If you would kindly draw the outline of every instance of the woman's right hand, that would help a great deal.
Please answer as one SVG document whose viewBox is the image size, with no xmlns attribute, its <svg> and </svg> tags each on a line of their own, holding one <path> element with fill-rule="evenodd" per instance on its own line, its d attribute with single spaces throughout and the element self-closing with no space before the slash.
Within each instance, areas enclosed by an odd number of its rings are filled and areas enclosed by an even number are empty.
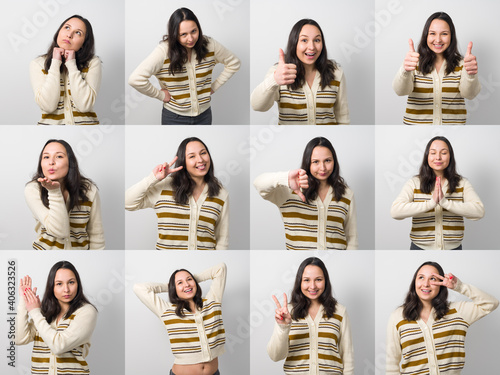
<svg viewBox="0 0 500 375">
<path fill-rule="evenodd" d="M 60 184 L 58 181 L 52 180 L 46 177 L 42 178 L 38 178 L 38 180 L 37 180 L 42 186 L 43 187 L 48 190 L 53 190 L 60 189 Z"/>
<path fill-rule="evenodd" d="M 404 69 L 407 71 L 411 71 L 416 70 L 417 65 L 419 61 L 419 53 L 415 52 L 414 44 L 412 39 L 409 39 L 408 44 L 409 42 L 409 51 L 408 51 L 404 60 Z"/>
<path fill-rule="evenodd" d="M 284 53 L 281 48 L 279 51 L 279 60 L 276 71 L 274 73 L 274 79 L 278 85 L 289 85 L 293 84 L 296 78 L 297 72 L 297 68 L 295 64 L 289 64 L 285 63 L 285 57 Z"/>
<path fill-rule="evenodd" d="M 55 59 L 62 61 L 62 58 L 65 54 L 65 50 L 62 48 L 58 47 L 54 47 L 53 52 L 52 58 Z"/>
<path fill-rule="evenodd" d="M 32 285 L 32 281 L 30 277 L 27 275 L 20 279 L 19 286 L 19 294 L 21 298 L 24 298 L 25 293 L 27 289 L 31 289 Z"/>
<path fill-rule="evenodd" d="M 303 202 L 306 201 L 305 197 L 301 190 L 301 188 L 307 189 L 309 187 L 308 182 L 308 176 L 305 170 L 301 169 L 298 169 L 289 171 L 288 180 L 288 184 L 291 189 L 298 195 Z"/>
<path fill-rule="evenodd" d="M 157 166 L 153 169 L 153 173 L 154 173 L 156 179 L 160 181 L 167 177 L 170 174 L 180 170 L 184 167 L 180 166 L 175 168 L 171 168 L 174 164 L 178 158 L 177 156 L 170 162 L 172 163 L 166 163 L 166 162 Z"/>
<path fill-rule="evenodd" d="M 439 204 L 439 203 L 444 197 L 441 184 L 441 177 L 436 177 L 436 179 L 434 191 L 432 195 L 432 199 L 437 203 Z"/>
<path fill-rule="evenodd" d="M 164 96 L 163 102 L 168 103 L 171 99 L 171 95 L 167 89 L 161 89 L 160 91 L 164 92 L 165 94 L 165 98 Z"/>
<path fill-rule="evenodd" d="M 287 325 L 291 324 L 292 319 L 290 314 L 288 310 L 288 306 L 287 297 L 286 293 L 283 293 L 284 299 L 284 303 L 282 307 L 275 295 L 272 296 L 277 308 L 276 307 L 275 314 L 275 320 L 278 324 L 283 325 Z"/>
</svg>

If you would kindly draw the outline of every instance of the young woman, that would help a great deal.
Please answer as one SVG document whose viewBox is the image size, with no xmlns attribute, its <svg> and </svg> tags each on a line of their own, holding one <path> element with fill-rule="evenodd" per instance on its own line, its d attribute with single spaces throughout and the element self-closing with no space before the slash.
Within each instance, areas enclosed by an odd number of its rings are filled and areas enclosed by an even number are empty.
<svg viewBox="0 0 500 375">
<path fill-rule="evenodd" d="M 287 172 L 267 173 L 260 175 L 254 182 L 254 186 L 262 197 L 278 206 L 284 222 L 286 239 L 286 249 L 291 250 L 306 250 L 325 249 L 352 250 L 358 248 L 354 195 L 340 175 L 340 166 L 334 149 L 328 138 L 318 137 L 311 140 L 304 150 L 301 169 L 291 170 Z"/>
<path fill-rule="evenodd" d="M 265 79 L 253 92 L 251 96 L 251 103 L 254 110 L 259 111 L 268 111 L 277 101 L 279 110 L 279 124 L 311 124 L 326 125 L 349 124 L 349 112 L 345 79 L 342 68 L 333 61 L 328 59 L 326 45 L 323 33 L 318 23 L 310 19 L 302 19 L 295 24 L 290 33 L 285 54 L 280 48 L 278 64 L 273 66 L 268 72 Z"/>
<path fill-rule="evenodd" d="M 170 375 L 211 374 L 218 375 L 218 357 L 224 353 L 225 333 L 222 318 L 221 304 L 225 286 L 227 269 L 226 264 L 222 263 L 195 275 L 184 269 L 174 271 L 170 277 L 168 284 L 160 283 L 147 283 L 134 285 L 134 291 L 140 300 L 163 321 L 170 337 L 171 347 L 175 360 Z M 207 296 L 202 299 L 202 293 L 199 283 L 208 280 L 213 280 Z M 158 294 L 168 292 L 170 303 L 161 298 Z"/>
<path fill-rule="evenodd" d="M 283 307 L 279 302 L 277 298 L 273 296 L 277 308 L 275 312 L 276 325 L 267 347 L 268 354 L 273 361 L 279 361 L 285 359 L 284 370 L 285 374 L 339 374 L 350 375 L 354 374 L 354 360 L 349 318 L 345 307 L 337 302 L 332 293 L 332 288 L 327 269 L 322 261 L 314 256 L 304 260 L 297 271 L 290 304 L 287 303 L 287 297 L 285 293 Z"/>
<path fill-rule="evenodd" d="M 66 141 L 51 139 L 46 142 L 40 154 L 37 171 L 25 188 L 25 195 L 26 201 L 36 221 L 35 231 L 37 232 L 37 238 L 33 244 L 33 248 L 37 250 L 70 249 L 85 250 L 97 250 L 104 249 L 105 244 L 100 207 L 100 200 L 97 187 L 91 180 L 85 177 L 80 173 L 76 157 L 71 147 Z"/>
<path fill-rule="evenodd" d="M 229 199 L 228 194 L 214 174 L 214 165 L 207 146 L 199 138 L 191 137 L 183 140 L 179 146 L 176 157 L 169 163 L 164 163 L 155 167 L 150 175 L 126 191 L 125 200 L 125 209 L 132 211 L 147 208 L 154 208 L 158 219 L 158 240 L 156 244 L 156 250 L 216 250 L 228 248 L 229 226 Z"/>
<path fill-rule="evenodd" d="M 468 284 L 463 284 L 457 277 L 450 273 L 445 274 L 441 266 L 434 262 L 425 262 L 416 271 L 411 282 L 404 304 L 392 313 L 387 327 L 387 342 L 386 375 L 395 375 L 406 374 L 410 375 L 423 374 L 448 374 L 459 375 L 465 364 L 465 338 L 468 326 L 497 308 L 499 302 L 493 297 Z M 463 301 L 451 303 L 447 301 L 449 288 L 468 297 L 472 302 Z"/>
<path fill-rule="evenodd" d="M 63 22 L 54 36 L 51 44 L 46 54 L 38 57 L 30 63 L 30 77 L 35 96 L 35 100 L 42 111 L 42 117 L 38 125 L 95 125 L 100 123 L 93 108 L 101 82 L 101 60 L 95 55 L 94 38 L 91 24 L 88 20 L 78 15 L 73 15 Z"/>
<path fill-rule="evenodd" d="M 96 325 L 97 310 L 85 297 L 78 272 L 70 262 L 60 261 L 51 268 L 47 280 L 45 292 L 41 304 L 36 287 L 32 289 L 32 279 L 28 276 L 21 278 L 19 286 L 20 299 L 16 321 L 16 345 L 24 345 L 34 341 L 32 356 L 32 374 L 41 374 L 82 373 L 89 374 L 89 368 L 85 359 L 89 352 L 91 336 Z"/>
<path fill-rule="evenodd" d="M 457 173 L 453 149 L 447 138 L 438 136 L 431 139 L 426 147 L 419 174 L 408 181 L 392 205 L 391 212 L 392 217 L 399 220 L 409 217 L 413 217 L 410 238 L 412 242 L 410 248 L 412 250 L 428 250 L 432 249 L 447 250 L 461 250 L 464 231 L 464 224 L 463 217 L 473 220 L 480 220 L 484 215 L 484 206 L 469 181 Z"/>
<path fill-rule="evenodd" d="M 478 69 L 476 58 L 471 52 L 473 42 L 470 42 L 464 57 L 458 52 L 457 39 L 453 22 L 449 15 L 443 12 L 436 12 L 428 18 L 424 27 L 417 53 L 415 52 L 413 40 L 409 39 L 409 51 L 405 58 L 404 63 L 393 80 L 393 88 L 397 95 L 402 96 L 408 95 L 407 107 L 403 122 L 408 125 L 429 124 L 466 124 L 466 110 L 464 98 L 473 99 L 479 92 L 481 88 L 477 75 Z"/>
<path fill-rule="evenodd" d="M 179 8 L 171 16 L 168 22 L 168 34 L 163 36 L 163 40 L 155 49 L 134 71 L 129 78 L 129 84 L 143 94 L 163 102 L 162 125 L 189 124 L 208 125 L 212 124 L 212 115 L 210 105 L 211 95 L 215 92 L 239 70 L 240 62 L 237 57 L 212 38 L 204 36 L 199 22 L 195 14 L 187 8 Z M 212 72 L 214 67 L 218 63 L 224 64 L 224 69 L 214 82 L 212 82 Z M 153 75 L 158 79 L 161 89 L 156 88 L 148 79 Z"/>
</svg>

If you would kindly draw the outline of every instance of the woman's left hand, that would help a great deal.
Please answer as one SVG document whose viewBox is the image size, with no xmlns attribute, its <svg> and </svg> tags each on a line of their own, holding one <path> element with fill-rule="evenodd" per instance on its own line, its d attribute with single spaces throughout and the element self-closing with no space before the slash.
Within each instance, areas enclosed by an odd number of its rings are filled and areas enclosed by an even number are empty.
<svg viewBox="0 0 500 375">
<path fill-rule="evenodd" d="M 468 46 L 467 51 L 464 58 L 464 67 L 466 71 L 469 75 L 473 75 L 477 74 L 478 70 L 477 59 L 476 61 L 476 56 L 472 55 L 471 51 L 473 44 L 472 42 L 469 42 Z"/>
<path fill-rule="evenodd" d="M 432 195 L 432 199 L 438 204 L 444 197 L 444 195 L 442 189 L 441 181 L 441 177 L 436 177 L 436 179 L 434 191 Z"/>
<path fill-rule="evenodd" d="M 36 308 L 40 308 L 41 306 L 40 300 L 39 296 L 36 295 L 37 288 L 36 287 L 32 290 L 30 289 L 26 289 L 24 295 L 24 299 L 27 311 L 29 312 Z"/>
<path fill-rule="evenodd" d="M 66 61 L 73 60 L 75 59 L 75 51 L 73 50 L 65 50 L 64 55 Z"/>
<path fill-rule="evenodd" d="M 453 274 L 449 273 L 448 273 L 443 276 L 433 273 L 432 275 L 442 281 L 431 282 L 430 284 L 433 285 L 444 286 L 450 289 L 454 289 L 456 287 L 457 283 L 457 279 Z"/>
</svg>

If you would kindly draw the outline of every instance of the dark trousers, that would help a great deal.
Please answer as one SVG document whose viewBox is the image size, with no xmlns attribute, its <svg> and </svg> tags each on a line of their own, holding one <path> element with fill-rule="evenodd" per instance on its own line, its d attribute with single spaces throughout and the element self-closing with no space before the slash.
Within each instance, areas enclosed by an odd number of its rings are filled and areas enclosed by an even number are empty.
<svg viewBox="0 0 500 375">
<path fill-rule="evenodd" d="M 423 250 L 423 249 L 419 247 L 412 242 L 411 241 L 410 250 Z M 461 245 L 456 248 L 451 250 L 462 250 L 462 245 Z"/>
<path fill-rule="evenodd" d="M 212 125 L 212 115 L 211 108 L 209 108 L 198 116 L 187 116 L 179 115 L 170 111 L 163 106 L 162 115 L 162 119 L 161 124 L 164 125 Z"/>
<path fill-rule="evenodd" d="M 213 375 L 220 375 L 220 373 L 218 369 Z M 172 371 L 171 369 L 169 375 L 174 375 L 176 374 L 172 372 Z"/>
</svg>

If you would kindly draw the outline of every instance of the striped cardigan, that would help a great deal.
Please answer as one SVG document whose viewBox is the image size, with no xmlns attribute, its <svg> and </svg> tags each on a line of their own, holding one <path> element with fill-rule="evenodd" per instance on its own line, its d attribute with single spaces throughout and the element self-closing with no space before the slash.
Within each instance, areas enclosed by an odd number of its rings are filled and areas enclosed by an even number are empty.
<svg viewBox="0 0 500 375">
<path fill-rule="evenodd" d="M 354 375 L 354 358 L 349 319 L 345 306 L 337 303 L 334 317 L 329 319 L 324 316 L 323 306 L 321 306 L 314 320 L 309 314 L 305 319 L 294 321 L 289 325 L 276 323 L 273 333 L 267 347 L 268 354 L 273 361 L 279 361 L 285 359 L 284 372 L 288 375 L 299 374 L 308 375 L 335 374 Z M 290 312 L 293 305 L 289 305 Z"/>
<path fill-rule="evenodd" d="M 276 70 L 276 66 L 272 66 L 268 72 L 265 79 L 260 85 L 256 87 L 251 96 L 251 103 L 254 110 L 259 111 L 267 111 L 273 106 L 274 102 L 278 102 L 279 116 L 279 124 L 300 125 L 327 125 L 350 124 L 347 97 L 347 90 L 343 70 L 339 66 L 335 69 L 334 78 L 330 85 L 322 89 L 320 73 L 317 70 L 313 83 L 310 88 L 306 81 L 303 86 L 296 90 L 292 90 L 286 85 L 279 86 L 274 79 L 274 73 Z"/>
<path fill-rule="evenodd" d="M 65 63 L 67 69 L 66 73 L 60 74 L 61 60 L 53 59 L 49 71 L 44 70 L 45 56 L 40 56 L 30 63 L 30 76 L 36 102 L 42 111 L 42 117 L 37 125 L 97 125 L 99 122 L 93 108 L 101 82 L 102 66 L 100 59 L 96 56 L 90 61 L 88 66 L 81 71 L 77 69 L 76 60 L 70 60 Z"/>
<path fill-rule="evenodd" d="M 96 186 L 92 184 L 87 194 L 88 202 L 80 202 L 80 207 L 75 207 L 68 212 L 69 198 L 66 203 L 60 189 L 48 190 L 49 208 L 45 207 L 40 198 L 40 184 L 36 182 L 29 182 L 25 188 L 25 195 L 26 201 L 36 221 L 35 229 L 38 238 L 33 242 L 33 250 L 101 250 L 105 248 L 105 242 L 103 229 L 99 194 Z"/>
<path fill-rule="evenodd" d="M 469 75 L 463 68 L 463 59 L 451 74 L 445 76 L 446 62 L 443 62 L 439 73 L 434 68 L 430 74 L 423 74 L 417 70 L 407 72 L 404 67 L 400 68 L 393 81 L 393 88 L 399 97 L 408 95 L 407 107 L 403 123 L 409 125 L 429 124 L 448 125 L 465 125 L 467 112 L 464 99 L 474 99 L 479 92 L 481 88 L 477 75 Z"/>
<path fill-rule="evenodd" d="M 288 186 L 288 172 L 279 172 L 277 173 L 265 173 L 255 179 L 254 186 L 262 197 L 278 206 L 284 223 L 287 250 L 329 250 L 333 249 L 342 250 L 354 250 L 358 247 L 355 204 L 353 192 L 348 188 L 340 201 L 335 202 L 331 186 L 323 202 L 319 196 L 309 204 L 302 201 Z"/>
<path fill-rule="evenodd" d="M 198 283 L 208 280 L 213 280 L 210 289 L 203 301 L 202 310 L 197 310 L 193 313 L 185 310 L 185 317 L 180 317 L 175 314 L 176 305 L 162 299 L 158 294 L 168 292 L 168 284 L 160 283 L 146 283 L 134 285 L 134 292 L 143 303 L 156 315 L 162 320 L 169 336 L 172 352 L 175 358 L 174 364 L 187 365 L 211 361 L 224 353 L 225 333 L 222 318 L 221 304 L 225 286 L 227 270 L 225 263 L 221 263 L 194 276 Z"/>
<path fill-rule="evenodd" d="M 480 199 L 467 179 L 462 178 L 454 193 L 450 194 L 447 181 L 441 186 L 445 197 L 437 204 L 432 198 L 432 191 L 429 195 L 422 193 L 420 189 L 420 178 L 416 175 L 406 183 L 401 192 L 392 205 L 391 212 L 392 217 L 398 220 L 413 216 L 410 238 L 413 243 L 425 250 L 435 249 L 442 250 L 455 249 L 461 245 L 464 233 L 464 222 L 463 217 L 473 220 L 480 220 L 484 215 L 484 207 Z"/>
<path fill-rule="evenodd" d="M 96 325 L 97 311 L 91 304 L 85 304 L 66 319 L 62 319 L 58 322 L 48 323 L 38 307 L 27 313 L 23 298 L 20 300 L 16 320 L 16 345 L 24 345 L 34 341 L 31 361 L 32 365 L 32 374 L 43 375 L 72 375 L 91 374 L 85 359 L 89 352 L 91 336 Z"/>
<path fill-rule="evenodd" d="M 154 208 L 158 219 L 158 239 L 156 245 L 156 250 L 222 250 L 228 248 L 229 236 L 229 199 L 227 191 L 222 187 L 217 197 L 208 197 L 208 184 L 204 189 L 197 201 L 190 195 L 188 204 L 179 204 L 175 202 L 171 176 L 161 181 L 157 180 L 152 172 L 148 177 L 128 189 L 125 196 L 125 209 L 132 211 L 147 208 Z"/>
<path fill-rule="evenodd" d="M 421 319 L 414 321 L 406 321 L 402 316 L 403 307 L 399 308 L 392 313 L 388 323 L 387 334 L 386 375 L 437 375 L 442 373 L 448 375 L 460 375 L 465 363 L 465 336 L 470 325 L 497 308 L 499 301 L 493 297 L 468 284 L 462 284 L 459 279 L 454 290 L 470 298 L 472 302 L 463 301 L 450 303 L 449 312 L 442 318 L 436 321 L 433 309 L 426 323 Z"/>
<path fill-rule="evenodd" d="M 223 46 L 210 37 L 205 37 L 208 41 L 208 54 L 199 64 L 196 58 L 196 52 L 192 49 L 191 61 L 186 62 L 181 71 L 174 74 L 170 71 L 170 61 L 168 57 L 168 43 L 163 41 L 155 49 L 134 71 L 129 78 L 129 84 L 144 95 L 163 101 L 166 94 L 160 90 L 167 89 L 172 96 L 169 102 L 163 104 L 165 108 L 174 113 L 185 116 L 197 116 L 210 108 L 211 92 L 215 92 L 239 70 L 240 62 L 238 58 Z M 212 82 L 212 74 L 214 67 L 218 63 L 224 64 L 224 69 L 214 82 Z M 157 88 L 148 80 L 153 75 L 158 79 L 161 89 Z"/>
</svg>

